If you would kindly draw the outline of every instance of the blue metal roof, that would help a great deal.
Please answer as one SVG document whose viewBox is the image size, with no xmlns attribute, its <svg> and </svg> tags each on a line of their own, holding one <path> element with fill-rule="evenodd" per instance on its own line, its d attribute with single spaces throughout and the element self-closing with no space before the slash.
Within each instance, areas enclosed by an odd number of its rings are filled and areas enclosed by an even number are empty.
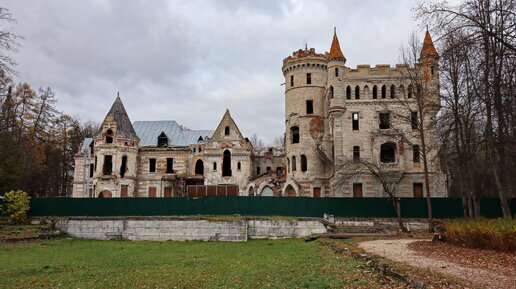
<svg viewBox="0 0 516 289">
<path fill-rule="evenodd" d="M 157 146 L 157 137 L 163 132 L 168 136 L 168 146 L 173 147 L 184 147 L 198 142 L 199 137 L 211 137 L 214 131 L 212 130 L 187 130 L 178 125 L 176 121 L 170 120 L 164 121 L 136 121 L 132 124 L 140 140 L 139 147 L 150 146 Z"/>
<path fill-rule="evenodd" d="M 85 138 L 82 144 L 82 146 L 80 150 L 80 153 L 83 153 L 87 148 L 88 150 L 91 143 L 93 140 L 93 138 Z"/>
</svg>

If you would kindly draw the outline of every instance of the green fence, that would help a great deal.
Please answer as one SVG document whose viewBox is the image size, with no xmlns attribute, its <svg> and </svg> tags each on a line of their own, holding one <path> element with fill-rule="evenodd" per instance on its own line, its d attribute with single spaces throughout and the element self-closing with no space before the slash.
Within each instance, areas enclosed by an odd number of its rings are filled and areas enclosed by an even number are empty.
<svg viewBox="0 0 516 289">
<path fill-rule="evenodd" d="M 322 217 L 324 213 L 332 214 L 337 217 L 382 218 L 396 217 L 392 204 L 385 198 L 321 198 L 299 197 L 207 197 L 196 199 L 185 197 L 178 198 L 118 198 L 106 199 L 74 198 L 32 198 L 29 216 L 162 216 L 185 215 L 232 215 L 236 214 L 258 216 L 281 216 Z M 434 218 L 463 218 L 462 200 L 458 198 L 436 198 L 432 200 Z M 402 216 L 408 218 L 425 218 L 427 214 L 426 198 L 402 198 Z M 502 216 L 499 199 L 481 199 L 481 213 L 484 217 L 493 218 Z M 511 205 L 512 213 L 516 212 L 516 199 L 512 199 Z"/>
</svg>

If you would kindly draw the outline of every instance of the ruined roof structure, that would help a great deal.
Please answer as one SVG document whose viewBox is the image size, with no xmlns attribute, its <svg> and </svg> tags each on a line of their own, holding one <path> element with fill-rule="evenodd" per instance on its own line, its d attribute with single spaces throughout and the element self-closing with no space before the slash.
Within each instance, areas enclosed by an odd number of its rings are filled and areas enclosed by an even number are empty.
<svg viewBox="0 0 516 289">
<path fill-rule="evenodd" d="M 127 113 L 123 104 L 119 96 L 117 96 L 111 108 L 107 114 L 100 128 L 107 122 L 108 118 L 112 117 L 116 121 L 117 127 L 117 135 L 123 138 L 139 140 L 139 138 L 135 131 Z M 96 138 L 102 136 L 102 129 L 98 130 L 94 137 Z"/>
</svg>

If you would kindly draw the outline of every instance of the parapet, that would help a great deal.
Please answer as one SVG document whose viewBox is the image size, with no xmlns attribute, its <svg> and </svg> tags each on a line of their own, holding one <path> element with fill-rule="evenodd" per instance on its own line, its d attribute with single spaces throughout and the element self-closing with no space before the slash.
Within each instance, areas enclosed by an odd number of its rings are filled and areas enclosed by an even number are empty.
<svg viewBox="0 0 516 289">
<path fill-rule="evenodd" d="M 325 54 L 317 53 L 314 48 L 309 48 L 311 49 L 300 49 L 296 51 L 293 52 L 292 56 L 289 56 L 283 60 L 283 64 L 285 64 L 290 61 L 302 59 L 302 58 L 313 57 L 317 58 L 326 59 L 326 58 Z"/>
</svg>

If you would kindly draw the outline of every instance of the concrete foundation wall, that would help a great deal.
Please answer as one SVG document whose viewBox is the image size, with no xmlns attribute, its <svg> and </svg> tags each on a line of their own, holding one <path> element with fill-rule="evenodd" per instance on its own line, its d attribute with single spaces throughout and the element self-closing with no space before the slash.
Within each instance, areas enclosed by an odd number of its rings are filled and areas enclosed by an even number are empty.
<svg viewBox="0 0 516 289">
<path fill-rule="evenodd" d="M 236 242 L 245 241 L 249 238 L 272 238 L 300 238 L 315 234 L 327 233 L 325 226 L 316 219 L 280 220 L 245 220 L 215 221 L 191 219 L 123 219 L 78 218 L 59 221 L 56 227 L 74 237 L 88 239 L 106 240 L 116 238 L 121 238 L 130 240 L 179 241 L 197 240 L 208 241 L 231 241 Z"/>
</svg>

